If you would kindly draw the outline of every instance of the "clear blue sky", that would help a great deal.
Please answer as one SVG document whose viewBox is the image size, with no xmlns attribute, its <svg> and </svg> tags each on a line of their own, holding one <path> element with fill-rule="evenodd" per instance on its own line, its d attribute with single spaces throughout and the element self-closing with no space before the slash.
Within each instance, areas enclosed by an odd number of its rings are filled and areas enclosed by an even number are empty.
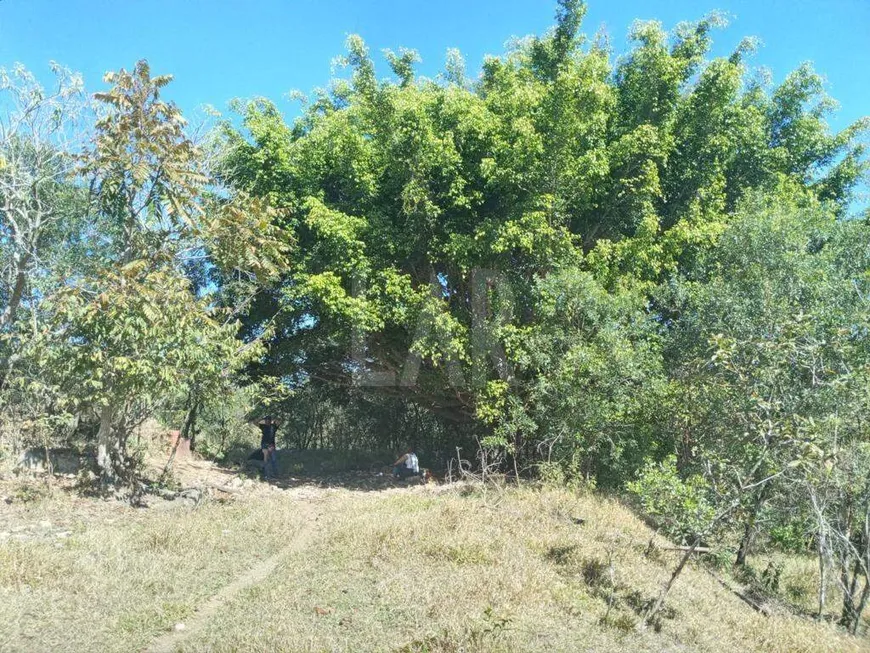
<svg viewBox="0 0 870 653">
<path fill-rule="evenodd" d="M 421 74 L 432 76 L 442 68 L 447 47 L 458 47 L 466 57 L 469 74 L 476 74 L 484 54 L 500 54 L 507 38 L 545 31 L 553 22 L 555 0 L 217 0 L 0 0 L 0 66 L 19 61 L 38 73 L 47 73 L 47 62 L 52 59 L 84 74 L 88 88 L 99 89 L 104 71 L 131 66 L 139 58 L 148 58 L 155 73 L 173 73 L 177 79 L 167 92 L 188 114 L 205 103 L 224 109 L 229 98 L 263 95 L 279 101 L 288 114 L 296 113 L 294 105 L 282 97 L 291 89 L 309 90 L 328 82 L 332 57 L 342 53 L 344 39 L 348 33 L 360 33 L 375 53 L 383 48 L 414 47 L 422 54 Z M 839 128 L 870 111 L 870 0 L 590 0 L 584 31 L 591 34 L 604 25 L 617 52 L 625 51 L 627 26 L 636 18 L 661 20 L 669 28 L 679 21 L 695 19 L 716 8 L 732 14 L 731 26 L 715 35 L 715 54 L 727 54 L 746 34 L 760 37 L 764 44 L 754 61 L 771 69 L 776 80 L 807 59 L 829 79 L 829 91 L 843 105 L 832 126 Z M 386 76 L 389 69 L 381 64 L 380 74 Z"/>
</svg>

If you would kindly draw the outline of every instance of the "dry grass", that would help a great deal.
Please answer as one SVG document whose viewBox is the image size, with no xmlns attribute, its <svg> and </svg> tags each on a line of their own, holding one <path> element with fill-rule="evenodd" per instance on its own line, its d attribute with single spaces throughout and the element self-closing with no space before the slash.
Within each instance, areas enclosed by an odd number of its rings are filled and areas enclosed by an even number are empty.
<svg viewBox="0 0 870 653">
<path fill-rule="evenodd" d="M 278 551 L 299 527 L 290 498 L 276 497 L 275 503 L 284 507 L 282 519 L 268 519 L 262 499 L 224 505 L 215 502 L 190 510 L 181 507 L 157 512 L 125 508 L 117 504 L 89 501 L 88 512 L 81 511 L 81 502 L 56 496 L 10 516 L 4 523 L 39 523 L 51 518 L 51 529 L 31 528 L 0 541 L 0 651 L 129 651 L 144 648 L 159 632 L 191 615 L 197 605 L 257 561 Z M 70 535 L 61 538 L 53 534 L 59 530 Z M 29 539 L 14 539 L 21 534 Z"/>
<path fill-rule="evenodd" d="M 256 493 L 228 505 L 208 504 L 193 510 L 122 512 L 109 521 L 88 518 L 63 543 L 36 541 L 0 544 L 0 650 L 140 650 L 178 621 L 190 622 L 194 609 L 232 579 L 285 546 L 305 523 L 317 518 L 306 546 L 283 557 L 269 579 L 232 595 L 177 644 L 184 651 L 399 651 L 407 652 L 510 651 L 870 651 L 867 641 L 843 636 L 832 627 L 792 616 L 758 615 L 701 569 L 688 569 L 675 588 L 659 630 L 637 631 L 638 613 L 656 593 L 675 561 L 674 554 L 643 555 L 652 533 L 616 500 L 552 490 L 512 489 L 503 492 L 417 488 L 365 493 L 346 490 Z"/>
<path fill-rule="evenodd" d="M 815 617 L 818 612 L 818 591 L 820 575 L 818 558 L 809 554 L 799 555 L 776 552 L 761 552 L 750 557 L 749 564 L 753 578 L 747 579 L 745 574 L 737 574 L 750 590 L 755 590 L 777 601 L 793 612 Z M 842 592 L 834 572 L 830 570 L 826 575 L 826 600 L 822 619 L 835 623 L 841 615 L 842 601 Z M 858 630 L 866 637 L 870 630 L 870 614 L 865 613 Z M 765 572 L 771 569 L 778 570 L 777 582 L 772 586 L 764 582 Z"/>
</svg>

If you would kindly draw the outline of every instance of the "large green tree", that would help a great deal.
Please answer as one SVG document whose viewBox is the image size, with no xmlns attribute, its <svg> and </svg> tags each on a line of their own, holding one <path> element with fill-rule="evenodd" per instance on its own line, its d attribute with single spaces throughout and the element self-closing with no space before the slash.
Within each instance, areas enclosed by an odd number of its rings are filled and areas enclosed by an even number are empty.
<svg viewBox="0 0 870 653">
<path fill-rule="evenodd" d="M 247 319 L 247 334 L 256 334 L 266 325 L 277 326 L 261 371 L 294 379 L 296 383 L 363 384 L 374 392 L 401 396 L 483 435 L 524 449 L 523 438 L 553 437 L 531 417 L 556 375 L 547 365 L 530 363 L 519 340 L 538 342 L 563 317 L 579 348 L 593 347 L 601 359 L 620 367 L 606 371 L 587 364 L 564 371 L 587 418 L 573 417 L 572 433 L 596 431 L 595 441 L 631 426 L 630 411 L 598 377 L 640 381 L 655 372 L 649 343 L 633 333 L 610 339 L 589 323 L 570 324 L 573 313 L 550 314 L 556 275 L 567 282 L 556 302 L 584 302 L 593 283 L 608 292 L 634 293 L 634 300 L 608 299 L 599 304 L 616 324 L 638 325 L 637 311 L 654 317 L 643 296 L 713 243 L 748 190 L 774 190 L 786 183 L 844 212 L 866 166 L 859 141 L 864 122 L 832 134 L 824 121 L 832 107 L 818 76 L 806 65 L 772 87 L 747 67 L 753 42 L 743 42 L 731 56 L 709 59 L 712 31 L 724 22 L 716 14 L 668 33 L 655 21 L 632 27 L 633 48 L 615 61 L 605 39 L 587 40 L 579 30 L 586 6 L 575 0 L 559 2 L 556 27 L 545 35 L 519 41 L 505 55 L 488 58 L 478 79 L 467 79 L 459 54 L 449 53 L 446 73 L 435 80 L 414 77 L 415 52 L 386 53 L 394 78 L 380 81 L 368 49 L 358 36 L 348 38 L 345 62 L 351 75 L 314 94 L 300 118 L 288 125 L 275 105 L 263 98 L 239 106 L 241 126 L 229 122 L 223 128 L 221 176 L 231 188 L 269 201 L 284 211 L 276 224 L 291 235 L 299 250 L 280 287 L 258 294 Z M 491 410 L 509 399 L 522 410 L 509 421 Z M 611 405 L 620 417 L 590 414 L 592 405 Z M 550 336 L 551 357 L 569 353 Z"/>
</svg>

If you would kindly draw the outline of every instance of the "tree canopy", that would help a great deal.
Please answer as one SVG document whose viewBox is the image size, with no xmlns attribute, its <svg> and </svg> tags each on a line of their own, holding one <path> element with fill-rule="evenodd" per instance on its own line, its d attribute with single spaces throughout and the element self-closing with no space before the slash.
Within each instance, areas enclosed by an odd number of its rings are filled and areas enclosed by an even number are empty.
<svg viewBox="0 0 870 653">
<path fill-rule="evenodd" d="M 553 363 L 603 337 L 598 355 L 609 369 L 570 365 L 569 375 L 584 403 L 599 411 L 609 404 L 617 414 L 583 427 L 598 432 L 611 418 L 621 425 L 633 410 L 594 379 L 598 376 L 626 392 L 632 381 L 644 385 L 662 372 L 655 361 L 667 308 L 653 304 L 656 286 L 689 274 L 728 227 L 747 196 L 798 197 L 798 205 L 823 205 L 832 216 L 844 216 L 867 165 L 862 142 L 866 120 L 833 134 L 824 120 L 834 108 L 818 74 L 805 64 L 774 87 L 748 65 L 755 42 L 746 39 L 729 57 L 709 58 L 712 35 L 725 21 L 716 14 L 667 32 L 656 22 L 637 23 L 631 30 L 632 50 L 615 59 L 605 38 L 587 39 L 580 31 L 585 5 L 560 1 L 555 28 L 545 36 L 519 41 L 504 55 L 487 59 L 477 79 L 467 78 L 459 55 L 450 53 L 446 72 L 433 80 L 414 77 L 415 52 L 386 53 L 394 78 L 379 79 L 367 47 L 358 36 L 349 37 L 343 62 L 350 73 L 315 93 L 299 119 L 288 125 L 275 105 L 263 98 L 237 105 L 242 125 L 229 121 L 222 127 L 220 176 L 228 186 L 281 208 L 280 226 L 296 244 L 281 283 L 261 294 L 245 320 L 246 334 L 256 334 L 266 322 L 277 326 L 261 370 L 306 382 L 334 384 L 418 401 L 443 416 L 491 434 L 505 416 L 491 417 L 492 407 L 514 399 L 534 413 L 530 392 L 553 381 Z M 542 427 L 529 423 L 520 430 L 532 438 Z M 615 339 L 604 335 L 610 319 Z"/>
</svg>

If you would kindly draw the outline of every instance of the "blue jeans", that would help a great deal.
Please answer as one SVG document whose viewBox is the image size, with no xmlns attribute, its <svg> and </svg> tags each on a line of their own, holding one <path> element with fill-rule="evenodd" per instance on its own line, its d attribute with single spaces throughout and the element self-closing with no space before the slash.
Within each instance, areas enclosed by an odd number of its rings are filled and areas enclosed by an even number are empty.
<svg viewBox="0 0 870 653">
<path fill-rule="evenodd" d="M 277 453 L 275 448 L 264 449 L 264 474 L 266 478 L 271 478 L 277 476 Z"/>
<path fill-rule="evenodd" d="M 419 474 L 408 468 L 403 465 L 395 466 L 393 470 L 393 475 L 394 477 L 402 479 L 417 475 Z"/>
</svg>

